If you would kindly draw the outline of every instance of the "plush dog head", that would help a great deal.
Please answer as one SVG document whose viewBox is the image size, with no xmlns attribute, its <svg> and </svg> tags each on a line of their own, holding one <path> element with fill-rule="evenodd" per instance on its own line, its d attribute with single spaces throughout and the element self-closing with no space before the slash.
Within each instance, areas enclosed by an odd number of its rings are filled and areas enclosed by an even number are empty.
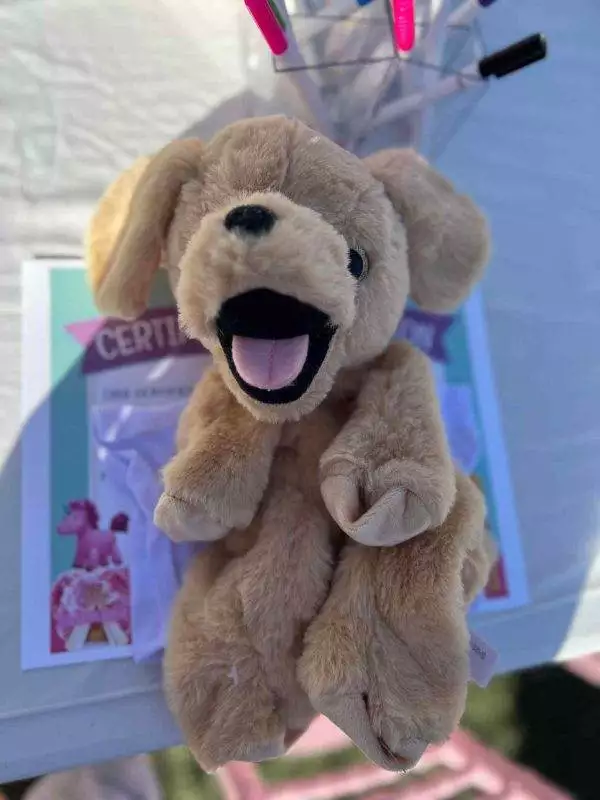
<svg viewBox="0 0 600 800">
<path fill-rule="evenodd" d="M 88 262 L 98 307 L 107 314 L 133 318 L 145 312 L 153 277 L 162 262 L 169 270 L 184 328 L 210 351 L 232 393 L 257 417 L 273 421 L 295 419 L 315 408 L 330 391 L 340 370 L 365 364 L 384 351 L 395 331 L 410 293 L 419 306 L 434 311 L 448 310 L 461 302 L 480 273 L 487 257 L 487 228 L 477 209 L 411 150 L 386 150 L 362 161 L 299 122 L 279 117 L 242 121 L 227 128 L 207 144 L 194 140 L 174 141 L 154 158 L 139 161 L 112 185 L 99 205 L 88 235 Z"/>
</svg>

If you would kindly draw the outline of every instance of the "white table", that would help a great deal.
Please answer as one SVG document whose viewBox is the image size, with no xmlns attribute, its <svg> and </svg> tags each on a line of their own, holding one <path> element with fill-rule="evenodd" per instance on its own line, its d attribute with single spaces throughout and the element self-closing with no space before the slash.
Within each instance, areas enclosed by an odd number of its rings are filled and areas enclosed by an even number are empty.
<svg viewBox="0 0 600 800">
<path fill-rule="evenodd" d="M 0 361 L 3 371 L 0 387 L 0 517 L 3 527 L 0 543 L 0 781 L 163 747 L 177 741 L 177 733 L 162 703 L 158 670 L 122 662 L 21 673 L 19 663 L 19 304 L 19 265 L 30 254 L 80 255 L 80 235 L 96 198 L 112 177 L 139 153 L 149 152 L 199 121 L 207 133 L 236 117 L 270 110 L 272 87 L 265 77 L 254 96 L 247 94 L 246 64 L 266 63 L 264 49 L 246 19 L 238 18 L 238 0 L 221 0 L 218 20 L 205 11 L 208 4 L 153 0 L 25 0 L 0 7 L 0 52 L 8 53 L 8 68 L 0 71 Z M 600 158 L 598 151 L 600 63 L 597 47 L 600 13 L 596 0 L 531 0 L 524 4 L 499 3 L 484 16 L 490 50 L 541 28 L 550 36 L 550 61 L 493 87 L 473 117 L 444 155 L 440 165 L 485 207 L 493 226 L 497 250 L 485 286 L 492 351 L 524 542 L 532 604 L 521 612 L 487 618 L 479 628 L 499 650 L 506 670 L 600 650 L 600 365 L 600 248 L 598 237 Z"/>
</svg>

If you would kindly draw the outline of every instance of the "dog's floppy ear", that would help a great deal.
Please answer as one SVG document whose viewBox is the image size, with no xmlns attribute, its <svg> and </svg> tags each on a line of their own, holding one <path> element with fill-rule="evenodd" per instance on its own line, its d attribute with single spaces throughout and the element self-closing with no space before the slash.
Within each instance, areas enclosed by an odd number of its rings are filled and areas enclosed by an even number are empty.
<svg viewBox="0 0 600 800">
<path fill-rule="evenodd" d="M 146 310 L 154 276 L 160 264 L 164 239 L 183 185 L 200 173 L 203 148 L 201 141 L 189 139 L 172 142 L 153 158 L 140 159 L 111 185 L 102 198 L 91 221 L 86 239 L 86 260 L 96 303 L 100 311 L 108 315 L 131 319 L 136 318 Z"/>
<path fill-rule="evenodd" d="M 377 179 L 382 182 L 393 206 L 404 222 L 407 233 L 411 296 L 419 306 L 429 311 L 440 312 L 452 310 L 464 299 L 481 274 L 489 255 L 489 241 L 486 221 L 471 200 L 455 191 L 452 185 L 438 173 L 412 149 L 389 149 L 377 153 L 365 159 L 366 164 Z"/>
<path fill-rule="evenodd" d="M 151 157 L 139 157 L 130 168 L 120 174 L 106 190 L 97 205 L 86 232 L 85 243 L 85 258 L 88 276 L 92 289 L 96 293 L 106 275 L 111 257 L 120 233 L 124 226 L 135 187 L 151 161 Z"/>
</svg>

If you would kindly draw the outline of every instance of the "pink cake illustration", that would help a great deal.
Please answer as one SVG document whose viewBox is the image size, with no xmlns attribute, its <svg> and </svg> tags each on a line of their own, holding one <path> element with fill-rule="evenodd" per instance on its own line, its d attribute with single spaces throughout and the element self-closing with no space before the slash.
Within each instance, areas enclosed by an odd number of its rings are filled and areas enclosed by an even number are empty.
<svg viewBox="0 0 600 800">
<path fill-rule="evenodd" d="M 65 511 L 65 515 L 57 527 L 59 535 L 73 535 L 78 539 L 72 567 L 57 578 L 51 590 L 51 652 L 70 652 L 78 650 L 86 646 L 108 644 L 115 646 L 124 646 L 131 642 L 130 584 L 129 570 L 124 564 L 117 540 L 117 535 L 128 530 L 128 518 L 124 513 L 114 516 L 107 531 L 99 528 L 99 513 L 94 503 L 89 500 L 70 501 Z"/>
</svg>

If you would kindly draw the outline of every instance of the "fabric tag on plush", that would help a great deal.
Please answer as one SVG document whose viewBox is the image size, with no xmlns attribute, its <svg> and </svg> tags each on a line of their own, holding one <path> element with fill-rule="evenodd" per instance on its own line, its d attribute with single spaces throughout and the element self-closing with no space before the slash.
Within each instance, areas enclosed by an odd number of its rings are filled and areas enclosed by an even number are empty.
<svg viewBox="0 0 600 800">
<path fill-rule="evenodd" d="M 494 674 L 495 667 L 498 660 L 498 654 L 491 646 L 475 633 L 471 630 L 469 649 L 470 677 L 472 681 L 482 688 L 486 688 Z"/>
</svg>

